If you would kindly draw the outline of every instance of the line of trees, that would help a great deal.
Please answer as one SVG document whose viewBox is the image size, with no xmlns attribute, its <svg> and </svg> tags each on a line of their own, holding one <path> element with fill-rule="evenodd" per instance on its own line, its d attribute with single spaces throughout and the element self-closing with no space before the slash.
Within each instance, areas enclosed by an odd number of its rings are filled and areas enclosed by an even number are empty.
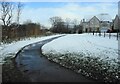
<svg viewBox="0 0 120 84">
<path fill-rule="evenodd" d="M 5 41 L 3 42 L 7 41 L 11 41 L 16 39 L 19 40 L 22 38 L 34 36 L 38 36 L 42 33 L 43 33 L 41 30 L 41 25 L 39 23 L 35 23 L 31 22 L 29 23 L 19 24 L 19 27 L 17 23 L 12 23 L 10 26 L 6 27 L 3 26 L 2 31 L 2 41 Z"/>
<path fill-rule="evenodd" d="M 6 40 L 19 38 L 24 37 L 36 36 L 42 34 L 44 31 L 41 30 L 41 25 L 38 23 L 33 23 L 32 21 L 28 20 L 23 24 L 20 24 L 20 19 L 22 11 L 23 7 L 24 9 L 24 4 L 23 4 L 19 2 L 10 2 L 2 1 L 0 4 L 0 21 L 2 24 L 2 39 L 3 41 Z M 50 18 L 50 23 L 51 21 L 52 27 L 50 29 L 51 32 L 56 33 L 82 33 L 82 26 L 80 26 L 77 22 L 77 20 L 73 20 L 72 22 L 69 18 L 66 18 L 64 21 L 61 17 L 55 16 Z M 13 16 L 15 20 L 16 19 L 14 23 L 13 21 Z"/>
<path fill-rule="evenodd" d="M 2 41 L 7 41 L 15 39 L 20 39 L 22 37 L 27 37 L 40 35 L 41 31 L 41 25 L 38 23 L 34 23 L 30 20 L 28 20 L 22 24 L 20 24 L 20 19 L 23 7 L 25 7 L 23 6 L 25 5 L 20 2 L 10 2 L 2 1 L 0 4 L 0 21 L 2 24 Z M 13 18 L 16 18 L 15 22 L 13 22 Z"/>
<path fill-rule="evenodd" d="M 72 21 L 68 18 L 67 17 L 64 21 L 61 17 L 55 16 L 56 17 L 52 17 L 51 16 L 50 21 L 52 25 L 51 30 L 50 28 L 51 32 L 56 33 L 82 33 L 82 26 L 79 25 L 81 24 L 78 24 L 76 19 Z"/>
</svg>

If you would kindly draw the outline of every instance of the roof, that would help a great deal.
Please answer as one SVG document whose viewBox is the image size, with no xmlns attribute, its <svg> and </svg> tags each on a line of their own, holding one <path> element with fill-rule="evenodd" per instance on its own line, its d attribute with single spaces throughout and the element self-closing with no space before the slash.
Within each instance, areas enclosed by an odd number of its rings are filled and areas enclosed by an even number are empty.
<svg viewBox="0 0 120 84">
<path fill-rule="evenodd" d="M 120 16 L 116 15 L 114 20 L 117 19 L 119 19 L 119 17 Z"/>
<path fill-rule="evenodd" d="M 95 16 L 93 17 L 88 21 L 90 21 L 94 18 L 96 18 L 99 22 L 100 20 Z"/>
<path fill-rule="evenodd" d="M 110 15 L 106 13 L 104 13 L 94 16 L 89 16 L 85 17 L 86 22 L 90 21 L 93 17 L 95 17 L 100 21 L 107 21 L 112 22 L 112 19 Z"/>
<path fill-rule="evenodd" d="M 112 19 L 110 15 L 106 13 L 104 13 L 97 15 L 97 16 L 100 21 L 107 21 L 112 22 Z"/>
<path fill-rule="evenodd" d="M 117 15 L 116 15 L 114 20 L 112 21 L 114 22 L 120 20 L 119 16 Z"/>
</svg>

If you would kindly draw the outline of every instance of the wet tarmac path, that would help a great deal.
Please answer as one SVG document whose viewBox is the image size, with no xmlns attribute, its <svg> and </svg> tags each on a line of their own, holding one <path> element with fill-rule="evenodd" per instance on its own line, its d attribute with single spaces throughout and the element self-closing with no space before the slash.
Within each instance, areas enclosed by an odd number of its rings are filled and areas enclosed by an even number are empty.
<svg viewBox="0 0 120 84">
<path fill-rule="evenodd" d="M 43 45 L 59 37 L 53 37 L 55 38 L 45 40 L 32 44 L 25 46 L 22 50 L 17 53 L 15 60 L 16 63 L 18 68 L 32 81 L 30 82 L 97 82 L 91 79 L 89 79 L 85 77 L 80 74 L 78 74 L 57 64 L 48 60 L 47 58 L 42 55 L 41 48 Z"/>
</svg>

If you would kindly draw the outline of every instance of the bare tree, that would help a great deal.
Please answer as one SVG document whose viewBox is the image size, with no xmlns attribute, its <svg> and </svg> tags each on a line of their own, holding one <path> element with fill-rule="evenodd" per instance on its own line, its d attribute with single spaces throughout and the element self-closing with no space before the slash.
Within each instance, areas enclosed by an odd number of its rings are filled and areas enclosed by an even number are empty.
<svg viewBox="0 0 120 84">
<path fill-rule="evenodd" d="M 70 18 L 66 18 L 65 20 L 67 28 L 69 28 L 71 20 Z"/>
<path fill-rule="evenodd" d="M 55 16 L 56 17 L 52 17 L 51 16 L 50 21 L 52 25 L 52 31 L 56 33 L 58 33 L 62 31 L 63 23 L 63 21 L 61 17 Z"/>
<path fill-rule="evenodd" d="M 31 19 L 26 19 L 28 20 L 24 21 L 24 25 L 25 23 L 26 25 L 32 23 L 33 23 Z"/>
<path fill-rule="evenodd" d="M 17 7 L 17 23 L 19 27 L 20 16 L 22 11 L 22 9 L 24 5 L 20 2 L 18 2 Z"/>
<path fill-rule="evenodd" d="M 79 20 L 75 19 L 72 21 L 74 25 L 75 27 L 78 23 L 78 21 Z"/>
<path fill-rule="evenodd" d="M 52 24 L 52 26 L 51 31 L 55 33 L 68 33 L 69 31 L 69 27 L 68 29 L 70 19 L 66 19 L 67 23 L 63 21 L 64 20 L 60 17 L 56 16 L 55 17 L 51 17 L 50 20 L 50 21 Z M 68 22 L 68 20 L 69 20 L 69 21 Z"/>
<path fill-rule="evenodd" d="M 13 11 L 14 7 L 13 3 L 9 2 L 7 2 L 3 1 L 3 3 L 2 1 L 0 7 L 1 5 L 0 9 L 1 7 L 1 15 L 0 19 L 3 23 L 4 26 L 9 26 L 11 24 L 13 16 Z"/>
<path fill-rule="evenodd" d="M 52 27 L 58 26 L 57 25 L 57 24 L 63 21 L 61 17 L 55 16 L 56 17 L 52 17 L 51 16 L 50 21 L 52 25 Z"/>
</svg>

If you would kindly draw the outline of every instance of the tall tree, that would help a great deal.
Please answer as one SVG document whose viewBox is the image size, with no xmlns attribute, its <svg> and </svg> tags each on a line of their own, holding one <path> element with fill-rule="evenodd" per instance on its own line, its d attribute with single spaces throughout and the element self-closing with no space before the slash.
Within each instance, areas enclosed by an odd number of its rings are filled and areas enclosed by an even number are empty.
<svg viewBox="0 0 120 84">
<path fill-rule="evenodd" d="M 73 23 L 75 29 L 78 24 L 78 21 L 79 20 L 75 19 L 72 21 Z"/>
<path fill-rule="evenodd" d="M 50 21 L 52 25 L 52 27 L 58 26 L 56 25 L 60 22 L 62 22 L 62 18 L 57 16 L 53 17 L 52 18 L 51 16 Z"/>
<path fill-rule="evenodd" d="M 19 27 L 20 17 L 21 13 L 24 5 L 20 2 L 18 2 L 17 5 L 17 23 Z"/>
<path fill-rule="evenodd" d="M 14 4 L 10 2 L 6 2 L 4 1 L 0 3 L 1 4 L 0 7 L 1 5 L 0 9 L 1 7 L 0 11 L 1 15 L 0 19 L 3 23 L 4 26 L 9 26 L 10 25 L 12 21 L 13 15 Z"/>
<path fill-rule="evenodd" d="M 71 20 L 70 18 L 66 18 L 65 20 L 67 28 L 69 28 Z"/>
<path fill-rule="evenodd" d="M 63 25 L 64 23 L 61 17 L 55 16 L 56 17 L 52 17 L 51 16 L 50 21 L 52 25 L 52 31 L 56 33 L 61 33 L 61 32 L 63 29 Z"/>
</svg>

